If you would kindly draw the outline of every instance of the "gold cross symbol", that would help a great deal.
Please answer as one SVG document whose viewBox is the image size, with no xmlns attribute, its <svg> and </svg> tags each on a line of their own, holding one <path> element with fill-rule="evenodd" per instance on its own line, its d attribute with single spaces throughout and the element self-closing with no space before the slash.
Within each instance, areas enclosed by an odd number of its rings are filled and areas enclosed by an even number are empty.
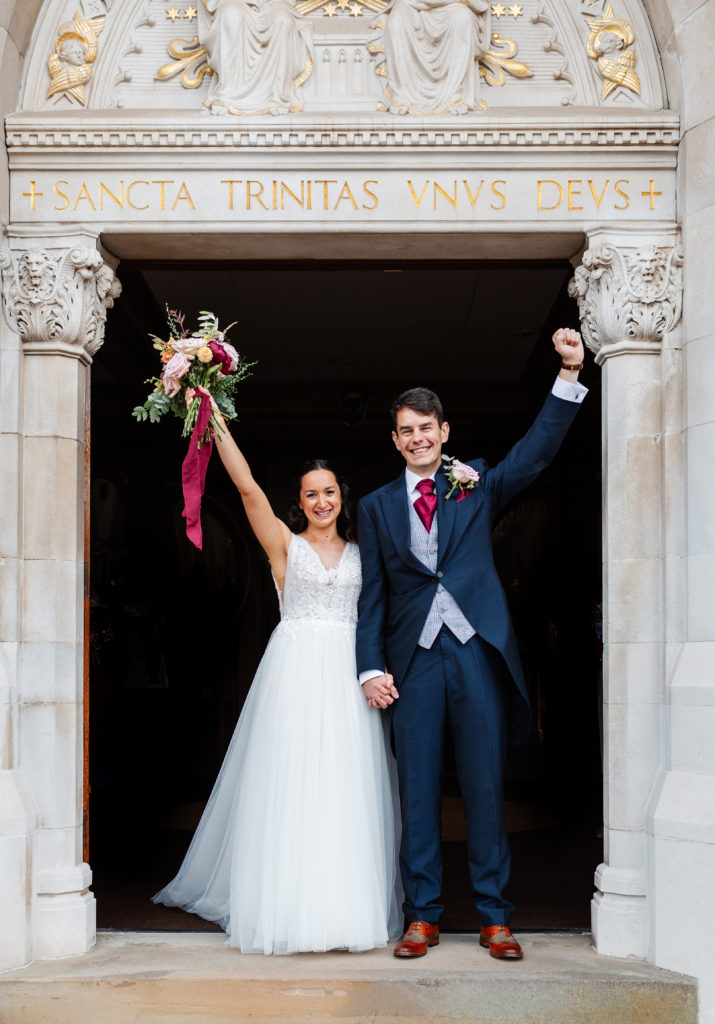
<svg viewBox="0 0 715 1024">
<path fill-rule="evenodd" d="M 23 192 L 22 196 L 30 199 L 31 203 L 30 207 L 31 211 L 35 211 L 35 201 L 36 197 L 41 197 L 44 193 L 36 192 L 35 187 L 36 183 L 33 179 L 30 184 L 30 192 L 24 193 Z"/>
<path fill-rule="evenodd" d="M 650 199 L 650 210 L 652 211 L 654 208 L 654 200 L 655 196 L 661 196 L 663 192 L 655 191 L 654 188 L 654 181 L 652 178 L 649 183 L 649 190 L 641 193 L 643 197 L 648 196 Z"/>
</svg>

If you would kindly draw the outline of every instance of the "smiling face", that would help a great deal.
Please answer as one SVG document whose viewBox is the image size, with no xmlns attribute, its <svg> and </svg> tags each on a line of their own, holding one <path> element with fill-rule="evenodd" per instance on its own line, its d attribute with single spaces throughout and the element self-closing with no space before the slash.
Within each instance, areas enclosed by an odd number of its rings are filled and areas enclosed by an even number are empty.
<svg viewBox="0 0 715 1024">
<path fill-rule="evenodd" d="M 308 524 L 322 529 L 336 524 L 342 508 L 342 500 L 340 487 L 332 471 L 319 469 L 310 471 L 302 477 L 298 504 L 308 520 Z"/>
<path fill-rule="evenodd" d="M 445 421 L 440 425 L 436 416 L 421 413 L 409 407 L 402 407 L 396 414 L 396 428 L 391 435 L 396 447 L 405 460 L 408 469 L 422 477 L 432 476 L 441 464 L 442 445 L 447 441 L 449 434 L 449 424 Z"/>
</svg>

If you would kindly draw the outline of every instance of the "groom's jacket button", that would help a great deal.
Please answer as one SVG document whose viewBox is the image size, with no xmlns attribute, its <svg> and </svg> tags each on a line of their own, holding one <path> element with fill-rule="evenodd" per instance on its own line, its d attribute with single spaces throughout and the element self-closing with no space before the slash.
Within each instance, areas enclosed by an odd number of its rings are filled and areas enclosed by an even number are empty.
<svg viewBox="0 0 715 1024">
<path fill-rule="evenodd" d="M 443 577 L 443 573 L 441 570 L 436 572 L 438 573 L 436 574 L 438 578 L 442 578 Z"/>
</svg>

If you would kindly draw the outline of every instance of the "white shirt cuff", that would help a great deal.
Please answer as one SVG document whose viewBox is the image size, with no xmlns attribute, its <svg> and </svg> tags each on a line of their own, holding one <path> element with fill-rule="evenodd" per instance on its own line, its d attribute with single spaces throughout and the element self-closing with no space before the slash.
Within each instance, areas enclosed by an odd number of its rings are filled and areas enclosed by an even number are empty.
<svg viewBox="0 0 715 1024">
<path fill-rule="evenodd" d="M 575 402 L 580 404 L 588 392 L 587 388 L 579 382 L 570 382 L 559 376 L 558 375 L 552 389 L 552 394 L 557 397 L 567 401 Z"/>
<path fill-rule="evenodd" d="M 377 670 L 365 670 L 359 674 L 359 682 L 362 687 L 368 680 L 382 676 L 384 672 Z"/>
</svg>

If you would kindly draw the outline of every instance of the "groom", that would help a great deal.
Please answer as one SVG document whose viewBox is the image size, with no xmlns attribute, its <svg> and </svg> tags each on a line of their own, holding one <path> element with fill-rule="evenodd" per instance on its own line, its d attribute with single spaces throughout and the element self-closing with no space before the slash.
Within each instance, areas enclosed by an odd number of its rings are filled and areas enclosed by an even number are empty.
<svg viewBox="0 0 715 1024">
<path fill-rule="evenodd" d="M 444 731 L 450 727 L 467 823 L 468 859 L 474 903 L 481 922 L 480 943 L 499 959 L 520 959 L 524 954 L 508 927 L 513 907 L 502 895 L 509 875 L 510 855 L 503 810 L 503 772 L 508 740 L 515 746 L 529 738 L 529 708 L 525 683 L 505 597 L 492 560 L 491 531 L 501 508 L 549 464 L 559 447 L 587 391 L 577 380 L 584 359 L 579 332 L 560 328 L 551 339 L 562 365 L 553 388 L 530 430 L 493 469 L 479 458 L 457 473 L 469 478 L 448 497 L 452 483 L 442 464 L 442 446 L 450 435 L 438 397 L 425 387 L 405 391 L 392 406 L 393 442 L 407 464 L 399 478 L 361 500 L 357 520 L 363 577 L 357 632 L 357 662 L 364 693 L 372 707 L 391 708 L 402 817 L 401 868 L 407 929 L 393 951 L 400 957 L 420 957 L 439 941 L 442 872 L 440 806 Z"/>
</svg>

